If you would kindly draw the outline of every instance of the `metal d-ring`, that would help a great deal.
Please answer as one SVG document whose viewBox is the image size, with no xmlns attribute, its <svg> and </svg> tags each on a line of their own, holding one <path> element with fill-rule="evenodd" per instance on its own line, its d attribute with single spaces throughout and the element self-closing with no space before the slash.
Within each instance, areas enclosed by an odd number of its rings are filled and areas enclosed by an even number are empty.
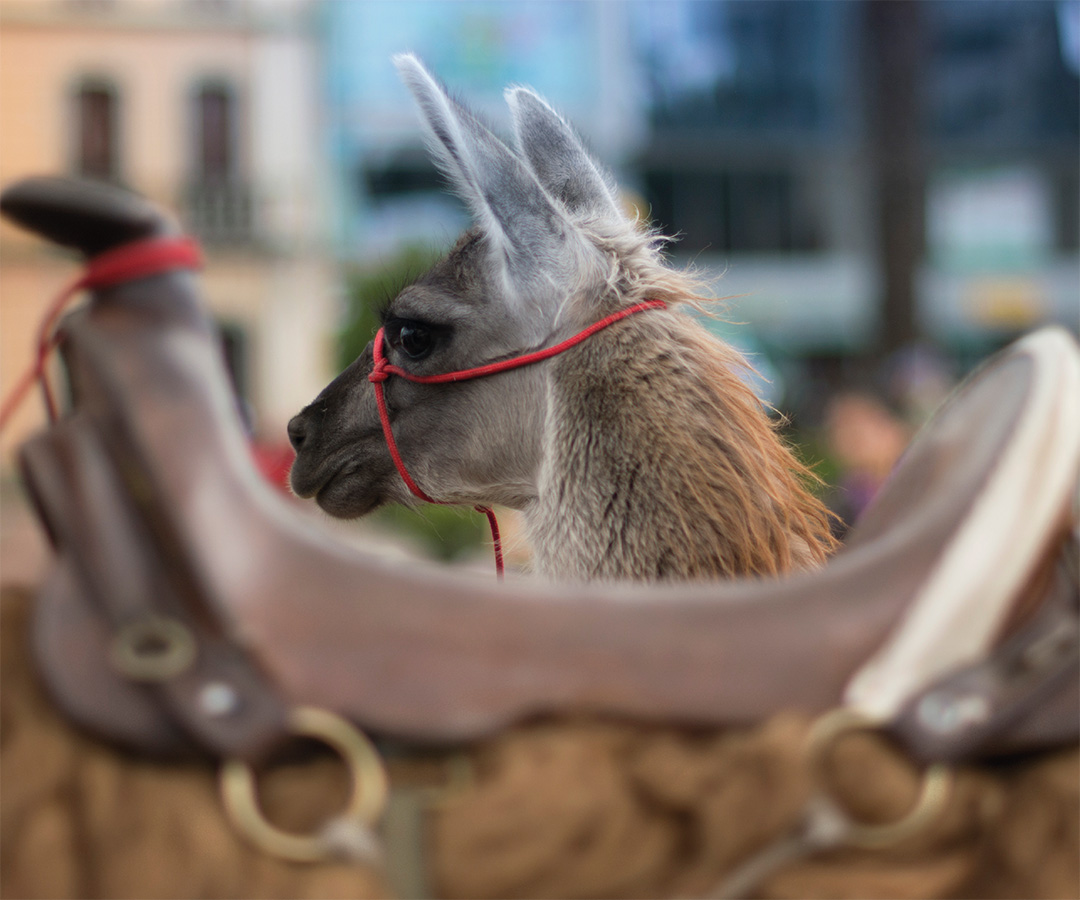
<svg viewBox="0 0 1080 900">
<path fill-rule="evenodd" d="M 178 620 L 161 616 L 149 616 L 126 624 L 117 631 L 110 646 L 109 658 L 114 669 L 129 679 L 139 681 L 166 681 L 177 676 L 189 668 L 197 655 L 196 641 L 190 629 Z"/>
<path fill-rule="evenodd" d="M 314 707 L 297 707 L 289 713 L 288 728 L 295 735 L 309 737 L 325 743 L 337 752 L 348 767 L 351 781 L 351 792 L 346 809 L 334 817 L 333 825 L 345 824 L 367 831 L 381 818 L 388 796 L 388 780 L 378 753 L 368 739 L 349 722 L 334 713 Z M 284 831 L 267 821 L 258 802 L 256 777 L 252 768 L 242 760 L 230 759 L 223 764 L 220 774 L 220 788 L 225 808 L 234 825 L 258 848 L 277 857 L 296 862 L 318 862 L 336 855 L 337 847 L 328 837 L 325 828 L 309 834 L 300 834 Z"/>
<path fill-rule="evenodd" d="M 926 767 L 915 803 L 907 813 L 893 823 L 871 824 L 855 821 L 843 811 L 832 797 L 822 791 L 821 799 L 827 802 L 846 820 L 843 843 L 860 849 L 880 849 L 894 845 L 918 834 L 939 818 L 945 807 L 952 788 L 953 772 L 946 764 L 934 763 Z M 850 732 L 880 730 L 882 723 L 858 711 L 848 708 L 839 708 L 824 714 L 812 726 L 806 741 L 805 754 L 812 771 L 819 771 L 825 753 L 841 737 Z"/>
</svg>

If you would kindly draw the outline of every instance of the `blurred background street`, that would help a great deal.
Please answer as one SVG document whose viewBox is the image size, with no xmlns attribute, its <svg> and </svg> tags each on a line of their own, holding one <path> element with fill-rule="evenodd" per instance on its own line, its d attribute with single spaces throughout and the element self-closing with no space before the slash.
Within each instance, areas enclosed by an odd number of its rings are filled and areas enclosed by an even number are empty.
<svg viewBox="0 0 1080 900">
<path fill-rule="evenodd" d="M 389 57 L 411 49 L 505 134 L 504 86 L 530 84 L 568 116 L 625 189 L 625 202 L 678 241 L 670 247 L 673 264 L 694 266 L 725 302 L 711 328 L 752 354 L 763 399 L 787 416 L 789 433 L 827 481 L 831 504 L 848 522 L 858 514 L 920 422 L 979 360 L 1025 331 L 1050 322 L 1080 329 L 1080 3 L 1075 0 L 664 0 L 505 0 L 4 0 L 0 5 L 0 185 L 29 174 L 72 173 L 124 184 L 168 206 L 207 248 L 204 291 L 223 334 L 223 351 L 264 469 L 278 477 L 288 461 L 284 425 L 372 337 L 377 307 L 451 242 L 468 220 L 426 157 L 415 111 Z M 37 324 L 50 298 L 77 270 L 73 262 L 5 224 L 0 234 L 0 392 L 6 393 L 31 360 Z M 3 574 L 35 565 L 32 546 L 15 537 L 24 521 L 13 479 L 13 449 L 44 420 L 31 401 L 2 436 Z M 469 555 L 483 540 L 484 524 L 437 508 L 426 517 L 387 511 L 381 523 L 414 531 L 441 558 Z"/>
</svg>

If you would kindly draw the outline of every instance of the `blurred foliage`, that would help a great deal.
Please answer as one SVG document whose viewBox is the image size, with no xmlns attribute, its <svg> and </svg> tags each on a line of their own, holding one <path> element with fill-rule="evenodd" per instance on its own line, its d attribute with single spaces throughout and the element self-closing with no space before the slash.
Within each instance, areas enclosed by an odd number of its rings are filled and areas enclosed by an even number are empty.
<svg viewBox="0 0 1080 900">
<path fill-rule="evenodd" d="M 425 504 L 412 508 L 395 504 L 376 510 L 366 521 L 378 528 L 401 534 L 416 544 L 427 555 L 440 561 L 448 562 L 466 559 L 482 551 L 490 544 L 491 538 L 486 517 L 467 506 L 460 507 Z"/>
<path fill-rule="evenodd" d="M 345 310 L 337 344 L 339 369 L 344 369 L 361 353 L 378 330 L 381 312 L 402 289 L 421 275 L 439 258 L 441 252 L 427 247 L 411 245 L 406 247 L 396 256 L 378 265 L 359 266 L 345 272 Z"/>
<path fill-rule="evenodd" d="M 409 246 L 394 257 L 377 266 L 358 267 L 346 273 L 345 311 L 337 342 L 337 361 L 339 369 L 344 369 L 362 352 L 379 328 L 381 312 L 399 291 L 427 270 L 439 258 L 439 251 L 419 246 Z M 432 557 L 444 561 L 460 559 L 479 551 L 490 539 L 486 518 L 469 508 L 422 504 L 412 510 L 395 504 L 376 511 L 366 521 L 376 527 L 399 533 L 416 543 Z"/>
<path fill-rule="evenodd" d="M 830 450 L 824 435 L 818 432 L 804 429 L 782 428 L 780 432 L 781 437 L 798 460 L 810 470 L 817 478 L 806 481 L 806 486 L 811 492 L 820 497 L 826 497 L 832 490 L 843 470 L 841 463 Z"/>
</svg>

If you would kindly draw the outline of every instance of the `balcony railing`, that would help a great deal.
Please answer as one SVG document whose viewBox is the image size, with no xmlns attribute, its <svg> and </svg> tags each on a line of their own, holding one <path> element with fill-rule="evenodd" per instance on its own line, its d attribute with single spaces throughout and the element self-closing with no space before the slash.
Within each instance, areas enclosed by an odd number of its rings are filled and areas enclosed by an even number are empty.
<svg viewBox="0 0 1080 900">
<path fill-rule="evenodd" d="M 217 180 L 204 179 L 191 182 L 185 187 L 181 203 L 186 226 L 206 245 L 246 245 L 254 243 L 257 238 L 254 204 L 254 191 L 249 183 L 240 179 L 229 179 Z"/>
</svg>

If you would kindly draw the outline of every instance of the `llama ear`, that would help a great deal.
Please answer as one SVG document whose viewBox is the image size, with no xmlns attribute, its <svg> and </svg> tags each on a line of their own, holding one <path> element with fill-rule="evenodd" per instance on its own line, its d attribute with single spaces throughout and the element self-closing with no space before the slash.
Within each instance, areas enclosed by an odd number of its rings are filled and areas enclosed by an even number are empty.
<svg viewBox="0 0 1080 900">
<path fill-rule="evenodd" d="M 495 258 L 504 264 L 509 286 L 520 294 L 534 299 L 538 291 L 550 292 L 552 275 L 565 267 L 562 263 L 575 230 L 526 165 L 472 113 L 453 100 L 413 54 L 400 54 L 393 58 L 400 75 L 416 99 L 433 139 L 430 144 L 437 162 L 466 201 L 476 221 L 493 245 Z"/>
<path fill-rule="evenodd" d="M 591 157 L 569 124 L 540 97 L 528 88 L 518 87 L 506 90 L 505 97 L 511 110 L 518 152 L 527 160 L 543 187 L 572 213 L 623 219 L 617 198 L 618 191 L 603 170 Z"/>
</svg>

